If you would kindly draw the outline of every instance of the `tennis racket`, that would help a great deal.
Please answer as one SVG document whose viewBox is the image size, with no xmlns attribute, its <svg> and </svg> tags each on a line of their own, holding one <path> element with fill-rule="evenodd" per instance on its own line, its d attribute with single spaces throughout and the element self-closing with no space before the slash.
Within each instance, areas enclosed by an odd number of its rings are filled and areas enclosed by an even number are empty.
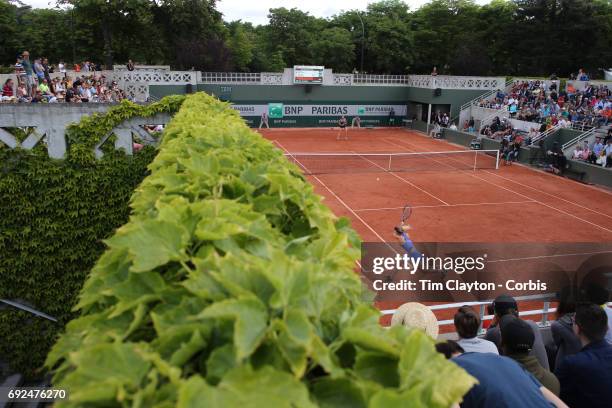
<svg viewBox="0 0 612 408">
<path fill-rule="evenodd" d="M 412 208 L 410 205 L 406 205 L 403 209 L 401 217 L 401 224 L 403 225 L 408 219 L 411 216 L 412 212 Z"/>
</svg>

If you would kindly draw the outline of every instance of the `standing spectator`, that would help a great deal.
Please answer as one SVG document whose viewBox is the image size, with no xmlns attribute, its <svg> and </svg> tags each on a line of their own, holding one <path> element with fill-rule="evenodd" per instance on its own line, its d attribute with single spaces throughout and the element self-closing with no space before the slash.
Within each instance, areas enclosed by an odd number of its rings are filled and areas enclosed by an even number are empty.
<svg viewBox="0 0 612 408">
<path fill-rule="evenodd" d="M 40 58 L 34 60 L 34 69 L 38 82 L 38 83 L 42 83 L 42 81 L 45 77 L 45 72 Z"/>
<path fill-rule="evenodd" d="M 473 133 L 475 130 L 475 122 L 473 117 L 471 117 L 468 123 L 468 132 Z"/>
<path fill-rule="evenodd" d="M 590 154 L 588 162 L 591 163 L 595 164 L 602 151 L 604 148 L 604 146 L 599 136 L 597 136 L 593 145 L 591 149 L 591 154 Z"/>
<path fill-rule="evenodd" d="M 434 66 L 431 73 L 431 76 L 436 76 L 438 75 L 437 71 L 437 67 L 435 66 Z"/>
<path fill-rule="evenodd" d="M 500 324 L 502 343 L 502 348 L 504 355 L 510 357 L 518 363 L 536 378 L 540 383 L 557 396 L 559 396 L 560 390 L 560 385 L 558 379 L 550 371 L 543 368 L 538 361 L 535 356 L 529 354 L 533 346 L 535 338 L 534 334 L 530 326 L 522 320 L 512 315 L 506 315 L 501 319 Z"/>
<path fill-rule="evenodd" d="M 493 325 L 486 331 L 485 339 L 491 341 L 497 345 L 498 349 L 501 349 L 501 334 L 499 326 L 499 322 L 503 316 L 510 314 L 518 317 L 518 306 L 514 298 L 508 295 L 499 295 L 494 301 L 494 306 L 495 320 Z M 530 353 L 530 355 L 535 355 L 538 360 L 543 367 L 548 370 L 549 366 L 548 358 L 542 337 L 538 326 L 534 321 L 527 320 L 527 322 L 533 330 L 535 338 L 533 348 Z"/>
<path fill-rule="evenodd" d="M 126 66 L 128 71 L 134 71 L 135 67 L 135 65 L 131 59 L 129 59 L 127 64 Z"/>
<path fill-rule="evenodd" d="M 458 309 L 454 316 L 454 323 L 459 339 L 457 342 L 466 352 L 477 352 L 498 354 L 498 350 L 495 344 L 490 341 L 478 338 L 477 336 L 480 325 L 480 319 L 477 313 L 469 306 L 463 306 Z"/>
<path fill-rule="evenodd" d="M 583 347 L 579 353 L 565 358 L 555 372 L 561 384 L 561 398 L 573 408 L 608 408 L 612 400 L 612 346 L 605 341 L 605 336 L 608 329 L 607 315 L 599 305 L 590 304 L 578 306 L 575 317 L 574 332 L 579 337 Z"/>
<path fill-rule="evenodd" d="M 42 61 L 42 65 L 44 73 L 44 76 L 47 81 L 48 85 L 49 84 L 53 83 L 51 81 L 50 74 L 52 71 L 51 67 L 49 65 L 48 60 L 47 58 L 43 58 Z"/>
<path fill-rule="evenodd" d="M 60 60 L 59 65 L 58 63 L 58 68 L 59 72 L 63 75 L 61 76 L 64 77 L 66 76 L 66 67 L 64 62 L 62 61 L 64 60 Z"/>
<path fill-rule="evenodd" d="M 25 82 L 29 97 L 32 96 L 34 91 L 33 80 L 34 75 L 32 63 L 30 62 L 29 55 L 29 51 L 25 50 L 23 53 L 22 65 L 25 72 Z"/>
</svg>

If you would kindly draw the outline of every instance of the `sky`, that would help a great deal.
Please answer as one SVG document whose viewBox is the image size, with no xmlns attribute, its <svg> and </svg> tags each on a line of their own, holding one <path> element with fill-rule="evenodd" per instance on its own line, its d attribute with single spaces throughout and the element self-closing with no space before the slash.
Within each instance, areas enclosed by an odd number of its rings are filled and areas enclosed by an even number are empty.
<svg viewBox="0 0 612 408">
<path fill-rule="evenodd" d="M 310 0 L 306 1 L 302 0 L 218 0 L 217 9 L 223 13 L 225 21 L 241 20 L 250 22 L 254 24 L 266 24 L 268 20 L 267 16 L 269 8 L 283 7 L 290 8 L 295 7 L 308 12 L 312 15 L 319 17 L 329 17 L 343 10 L 356 9 L 365 9 L 368 4 L 374 2 L 373 0 Z M 37 8 L 47 8 L 55 6 L 55 2 L 47 0 L 21 0 L 26 4 L 30 5 Z M 410 7 L 413 10 L 419 7 L 427 2 L 427 0 L 404 0 Z M 476 0 L 476 3 L 482 4 L 488 2 L 485 0 Z"/>
</svg>

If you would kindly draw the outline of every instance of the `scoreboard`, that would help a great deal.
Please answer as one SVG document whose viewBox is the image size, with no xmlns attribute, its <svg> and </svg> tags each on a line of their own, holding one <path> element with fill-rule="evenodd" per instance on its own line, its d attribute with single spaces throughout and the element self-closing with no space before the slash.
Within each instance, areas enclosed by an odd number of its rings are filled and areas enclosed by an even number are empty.
<svg viewBox="0 0 612 408">
<path fill-rule="evenodd" d="M 294 66 L 293 71 L 293 80 L 294 84 L 322 84 L 323 80 L 324 66 Z"/>
</svg>

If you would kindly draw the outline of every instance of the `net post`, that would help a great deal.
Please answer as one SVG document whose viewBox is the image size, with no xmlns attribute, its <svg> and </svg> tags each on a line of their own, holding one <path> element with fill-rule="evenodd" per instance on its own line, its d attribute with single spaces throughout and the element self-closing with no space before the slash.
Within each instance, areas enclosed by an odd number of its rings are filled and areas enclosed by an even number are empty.
<svg viewBox="0 0 612 408">
<path fill-rule="evenodd" d="M 478 154 L 478 150 L 474 150 L 474 160 L 473 171 L 475 171 L 477 167 L 477 160 Z"/>
<path fill-rule="evenodd" d="M 500 155 L 500 151 L 498 150 L 497 149 L 496 158 L 496 162 L 495 169 L 498 170 L 499 168 Z"/>
<path fill-rule="evenodd" d="M 391 168 L 392 156 L 390 153 L 389 155 L 388 167 L 387 171 L 390 172 L 391 172 Z"/>
</svg>

